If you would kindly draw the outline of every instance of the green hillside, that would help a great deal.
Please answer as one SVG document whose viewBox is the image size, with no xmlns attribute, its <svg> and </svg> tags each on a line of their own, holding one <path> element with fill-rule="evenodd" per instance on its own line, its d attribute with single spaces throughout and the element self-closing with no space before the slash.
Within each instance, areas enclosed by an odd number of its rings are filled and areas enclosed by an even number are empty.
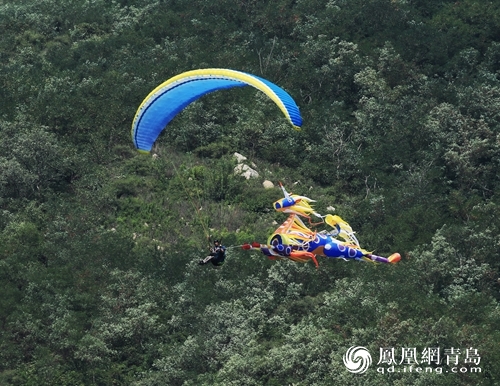
<svg viewBox="0 0 500 386">
<path fill-rule="evenodd" d="M 500 194 L 500 3 L 494 1 L 378 0 L 277 0 L 273 1 L 183 0 L 0 0 L 0 313 L 0 385 L 207 385 L 426 385 L 500 385 Z M 363 248 L 384 256 L 398 251 L 403 259 L 395 265 L 377 265 L 318 257 L 319 268 L 286 260 L 272 261 L 260 253 L 240 249 L 242 243 L 263 242 L 287 216 L 274 211 L 271 203 L 283 197 L 280 188 L 264 189 L 263 181 L 282 182 L 291 192 L 313 198 L 318 212 L 325 213 L 330 206 L 354 228 Z M 197 68 L 229 68 L 261 76 L 285 89 L 297 102 L 304 122 L 301 131 L 294 131 L 274 103 L 253 87 L 232 89 L 207 95 L 185 108 L 160 136 L 150 156 L 136 152 L 129 133 L 138 106 L 151 90 L 174 75 Z M 372 365 L 363 375 L 349 372 L 342 358 L 351 346 L 364 346 L 372 356 Z M 219 269 L 197 264 L 208 253 L 209 238 L 220 238 L 228 248 L 226 263 Z M 235 152 L 245 155 L 260 175 L 249 180 L 234 173 Z"/>
</svg>

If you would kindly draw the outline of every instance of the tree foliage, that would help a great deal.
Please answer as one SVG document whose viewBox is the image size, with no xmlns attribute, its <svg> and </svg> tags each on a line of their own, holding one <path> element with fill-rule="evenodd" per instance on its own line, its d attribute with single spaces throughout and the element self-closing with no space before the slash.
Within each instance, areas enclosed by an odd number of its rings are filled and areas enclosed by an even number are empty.
<svg viewBox="0 0 500 386">
<path fill-rule="evenodd" d="M 88 1 L 21 0 L 0 2 L 0 288 L 0 385 L 362 385 L 494 385 L 500 383 L 499 246 L 500 79 L 499 4 L 479 1 L 327 0 L 228 1 L 224 0 L 146 0 Z M 272 211 L 271 203 L 282 196 L 280 189 L 262 189 L 262 180 L 281 181 L 296 193 L 312 197 L 323 214 L 330 205 L 355 228 L 363 247 L 382 255 L 399 251 L 404 258 L 395 266 L 378 266 L 321 260 L 319 269 L 286 261 L 273 262 L 237 247 L 246 242 L 263 242 L 285 217 Z M 130 126 L 140 101 L 157 85 L 182 71 L 211 67 L 232 68 L 262 76 L 280 85 L 296 99 L 304 119 L 302 132 L 292 131 L 274 104 L 254 89 L 236 89 L 205 96 L 176 116 L 154 147 L 154 157 L 136 154 L 130 140 Z M 478 349 L 481 372 L 399 372 L 379 374 L 375 364 L 363 375 L 348 373 L 341 359 L 350 346 L 367 346 L 376 363 L 380 348 Z M 207 269 L 196 264 L 206 254 L 209 238 L 221 238 L 229 248 L 226 263 L 221 269 Z M 261 177 L 249 180 L 234 174 L 236 151 L 246 155 Z"/>
</svg>

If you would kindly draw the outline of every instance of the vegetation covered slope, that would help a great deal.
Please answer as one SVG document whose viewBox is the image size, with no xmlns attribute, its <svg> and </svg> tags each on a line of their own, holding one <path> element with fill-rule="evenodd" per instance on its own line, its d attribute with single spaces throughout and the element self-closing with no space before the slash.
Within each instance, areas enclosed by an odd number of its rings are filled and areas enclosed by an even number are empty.
<svg viewBox="0 0 500 386">
<path fill-rule="evenodd" d="M 0 4 L 0 348 L 0 383 L 8 385 L 364 385 L 494 385 L 500 382 L 499 234 L 500 90 L 500 6 L 497 2 L 414 0 L 278 0 L 274 1 L 178 0 L 130 0 L 108 1 L 2 0 Z M 282 192 L 262 189 L 262 178 L 283 182 L 290 190 L 314 198 L 321 213 L 330 205 L 354 227 L 363 247 L 384 255 L 398 250 L 404 258 L 394 267 L 321 260 L 319 269 L 286 261 L 272 262 L 262 256 L 232 248 L 221 270 L 196 265 L 206 252 L 208 232 L 223 238 L 224 245 L 235 246 L 254 240 L 262 242 L 284 217 L 271 211 L 271 204 Z M 207 96 L 176 117 L 155 148 L 156 159 L 135 153 L 130 138 L 130 126 L 139 102 L 159 83 L 183 71 L 208 67 L 234 68 L 264 77 L 286 89 L 298 102 L 305 122 L 301 133 L 291 130 L 274 104 L 253 89 L 230 90 Z M 402 349 L 415 349 L 419 363 L 425 348 L 441 348 L 444 373 L 403 371 Z M 374 365 L 363 375 L 348 373 L 341 358 L 350 346 L 365 346 L 373 355 Z M 256 163 L 262 177 L 252 181 L 233 175 L 233 151 L 240 152 Z M 400 372 L 382 374 L 376 371 L 380 348 L 395 348 Z M 472 372 L 465 362 L 467 348 L 478 350 L 481 372 Z M 446 362 L 444 350 L 461 349 L 457 374 Z"/>
</svg>

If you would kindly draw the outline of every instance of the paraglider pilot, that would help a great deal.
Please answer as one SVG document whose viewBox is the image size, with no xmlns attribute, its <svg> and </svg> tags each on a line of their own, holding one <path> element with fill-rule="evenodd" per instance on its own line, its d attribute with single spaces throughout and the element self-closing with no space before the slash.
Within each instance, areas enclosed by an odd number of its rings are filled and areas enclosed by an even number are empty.
<svg viewBox="0 0 500 386">
<path fill-rule="evenodd" d="M 210 248 L 210 254 L 205 259 L 201 260 L 200 260 L 199 264 L 202 265 L 206 264 L 210 262 L 215 266 L 220 266 L 224 263 L 225 257 L 226 249 L 222 244 L 221 246 L 220 240 L 214 240 L 214 244 L 212 248 Z"/>
</svg>

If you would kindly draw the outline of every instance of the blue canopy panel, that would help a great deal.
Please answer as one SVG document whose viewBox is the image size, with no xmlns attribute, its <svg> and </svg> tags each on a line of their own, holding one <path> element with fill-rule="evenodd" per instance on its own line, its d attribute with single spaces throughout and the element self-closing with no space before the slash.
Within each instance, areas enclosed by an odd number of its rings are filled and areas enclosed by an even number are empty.
<svg viewBox="0 0 500 386">
<path fill-rule="evenodd" d="M 267 80 L 254 75 L 250 75 L 259 80 L 269 87 L 278 98 L 283 104 L 285 108 L 287 117 L 295 128 L 301 128 L 303 121 L 299 110 L 297 105 L 292 97 L 285 91 L 281 88 L 275 84 Z"/>
<path fill-rule="evenodd" d="M 173 85 L 169 85 L 155 94 L 142 108 L 136 120 L 135 126 L 133 130 L 133 139 L 135 147 L 139 150 L 149 152 L 161 132 L 170 121 L 182 110 L 188 105 L 208 93 L 221 89 L 247 86 L 242 82 L 225 79 L 219 79 L 199 78 L 184 81 Z"/>
<path fill-rule="evenodd" d="M 200 69 L 186 72 L 178 75 L 161 84 L 150 93 L 142 103 L 138 109 L 132 125 L 132 138 L 135 146 L 139 151 L 148 153 L 161 132 L 176 115 L 189 104 L 207 93 L 219 90 L 250 85 L 263 92 L 276 103 L 288 119 L 295 129 L 299 129 L 302 124 L 302 119 L 298 108 L 292 97 L 278 86 L 262 78 L 250 74 L 228 69 Z"/>
</svg>

